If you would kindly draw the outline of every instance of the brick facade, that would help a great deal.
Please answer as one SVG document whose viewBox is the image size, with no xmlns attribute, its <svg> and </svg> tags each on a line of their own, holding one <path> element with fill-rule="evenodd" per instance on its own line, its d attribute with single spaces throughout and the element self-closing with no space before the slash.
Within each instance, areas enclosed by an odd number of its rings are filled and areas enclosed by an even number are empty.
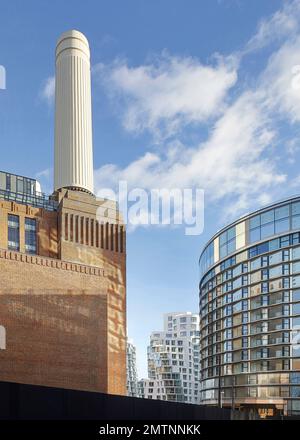
<svg viewBox="0 0 300 440">
<path fill-rule="evenodd" d="M 79 191 L 63 190 L 56 195 L 59 201 L 59 210 L 54 212 L 6 201 L 0 201 L 0 324 L 6 328 L 6 350 L 0 350 L 0 380 L 83 390 L 96 391 L 122 395 L 126 393 L 126 256 L 125 228 L 113 201 L 102 217 L 97 208 L 105 203 Z M 20 217 L 20 252 L 7 251 L 7 217 L 10 212 Z M 37 255 L 24 254 L 24 217 L 37 218 Z"/>
</svg>

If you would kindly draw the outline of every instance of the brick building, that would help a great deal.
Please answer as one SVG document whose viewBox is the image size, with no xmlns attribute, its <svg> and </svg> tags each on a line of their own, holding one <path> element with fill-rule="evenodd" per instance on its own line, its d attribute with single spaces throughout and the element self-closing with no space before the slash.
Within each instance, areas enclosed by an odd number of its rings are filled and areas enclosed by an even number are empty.
<svg viewBox="0 0 300 440">
<path fill-rule="evenodd" d="M 53 194 L 48 197 L 41 193 L 38 183 L 33 179 L 0 172 L 0 324 L 6 331 L 5 349 L 0 349 L 0 381 L 6 381 L 119 394 L 126 394 L 126 253 L 125 228 L 115 202 L 97 198 L 93 193 L 92 147 L 91 128 L 89 48 L 86 38 L 78 31 L 68 31 L 59 38 L 56 55 L 56 94 L 63 92 L 63 101 L 56 95 L 55 176 Z M 85 127 L 81 134 L 78 126 Z M 82 72 L 76 66 L 78 62 Z M 85 98 L 76 99 L 77 95 Z"/>
</svg>

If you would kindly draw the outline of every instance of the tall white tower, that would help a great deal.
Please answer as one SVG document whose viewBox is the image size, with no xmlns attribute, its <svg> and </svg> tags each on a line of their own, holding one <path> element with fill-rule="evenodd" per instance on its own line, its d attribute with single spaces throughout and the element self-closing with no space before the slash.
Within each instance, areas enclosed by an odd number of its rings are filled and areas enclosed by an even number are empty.
<svg viewBox="0 0 300 440">
<path fill-rule="evenodd" d="M 84 35 L 78 31 L 72 30 L 62 34 L 58 41 L 56 48 L 56 69 L 55 92 L 55 152 L 54 191 L 64 188 L 69 188 L 87 191 L 93 194 L 93 159 L 92 136 L 91 89 L 90 54 L 88 41 Z"/>
</svg>

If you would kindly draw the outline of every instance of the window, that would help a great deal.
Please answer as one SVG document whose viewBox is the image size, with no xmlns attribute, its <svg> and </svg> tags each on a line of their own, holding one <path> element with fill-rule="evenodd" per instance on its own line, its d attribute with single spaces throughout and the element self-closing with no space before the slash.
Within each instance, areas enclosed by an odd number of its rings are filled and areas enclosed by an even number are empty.
<svg viewBox="0 0 300 440">
<path fill-rule="evenodd" d="M 292 277 L 292 287 L 300 287 L 300 276 L 294 276 L 296 277 Z"/>
<path fill-rule="evenodd" d="M 282 268 L 281 264 L 280 266 L 276 266 L 272 268 L 269 269 L 269 274 L 270 278 L 277 277 L 281 276 L 283 271 Z"/>
<path fill-rule="evenodd" d="M 261 237 L 260 232 L 261 232 L 260 228 L 256 228 L 251 230 L 250 231 L 250 243 L 253 243 L 260 240 Z"/>
<path fill-rule="evenodd" d="M 241 301 L 233 305 L 233 313 L 237 313 L 241 311 L 242 309 L 242 305 Z"/>
<path fill-rule="evenodd" d="M 288 234 L 287 236 L 281 237 L 280 240 L 280 246 L 283 247 L 289 246 L 290 242 L 290 237 Z"/>
<path fill-rule="evenodd" d="M 280 252 L 277 252 L 269 256 L 269 264 L 271 265 L 276 264 L 282 262 L 282 251 L 278 251 Z"/>
<path fill-rule="evenodd" d="M 233 318 L 229 317 L 225 319 L 224 326 L 225 328 L 233 326 L 232 325 L 232 319 Z"/>
<path fill-rule="evenodd" d="M 243 298 L 247 298 L 248 296 L 248 288 L 247 287 L 243 287 L 242 290 L 242 296 Z"/>
<path fill-rule="evenodd" d="M 25 218 L 25 252 L 28 253 L 32 254 L 36 254 L 37 250 L 36 235 L 36 220 L 31 218 Z"/>
<path fill-rule="evenodd" d="M 300 303 L 296 303 L 298 304 L 293 304 L 293 315 L 300 315 Z"/>
<path fill-rule="evenodd" d="M 276 234 L 288 231 L 289 229 L 289 218 L 286 218 L 278 220 L 275 223 L 275 232 Z"/>
<path fill-rule="evenodd" d="M 300 247 L 295 247 L 297 248 L 292 249 L 292 257 L 293 261 L 295 259 L 299 259 L 300 257 Z"/>
<path fill-rule="evenodd" d="M 6 190 L 9 191 L 11 190 L 11 175 L 7 174 L 6 175 Z"/>
<path fill-rule="evenodd" d="M 300 227 L 300 215 L 296 215 L 298 216 L 293 216 L 292 219 L 292 229 L 299 229 Z"/>
<path fill-rule="evenodd" d="M 250 264 L 251 270 L 255 270 L 260 268 L 261 266 L 261 258 L 258 258 L 252 261 L 251 262 Z"/>
<path fill-rule="evenodd" d="M 242 335 L 244 336 L 248 334 L 248 326 L 247 325 L 243 325 L 242 328 Z"/>
<path fill-rule="evenodd" d="M 24 182 L 23 178 L 18 176 L 17 179 L 17 192 L 19 193 L 23 193 L 24 191 Z"/>
<path fill-rule="evenodd" d="M 274 221 L 274 210 L 270 210 L 270 211 L 265 212 L 261 214 L 261 225 L 263 225 Z"/>
<path fill-rule="evenodd" d="M 288 217 L 289 215 L 289 205 L 286 205 L 275 209 L 275 220 L 276 220 Z"/>
<path fill-rule="evenodd" d="M 285 275 L 289 275 L 289 264 L 284 264 L 283 267 L 283 274 Z"/>
<path fill-rule="evenodd" d="M 12 250 L 19 251 L 20 242 L 19 237 L 19 217 L 15 215 L 8 215 L 8 249 Z"/>
<path fill-rule="evenodd" d="M 293 235 L 292 233 L 291 239 L 291 243 L 292 245 L 299 244 L 300 242 L 300 234 L 298 233 L 294 233 Z"/>
<path fill-rule="evenodd" d="M 293 292 L 293 301 L 300 301 L 300 290 L 296 290 L 294 291 Z"/>
<path fill-rule="evenodd" d="M 239 301 L 242 297 L 242 290 L 240 289 L 238 290 L 237 291 L 233 293 L 233 301 Z"/>
<path fill-rule="evenodd" d="M 292 215 L 299 214 L 300 214 L 300 202 L 295 202 L 297 203 L 293 203 L 292 206 Z"/>
<path fill-rule="evenodd" d="M 248 321 L 248 313 L 246 312 L 245 311 L 242 315 L 242 320 L 243 324 L 247 323 Z"/>
<path fill-rule="evenodd" d="M 233 277 L 235 277 L 241 274 L 242 272 L 242 266 L 241 264 L 237 266 L 233 269 L 232 273 Z"/>
<path fill-rule="evenodd" d="M 260 217 L 259 215 L 251 218 L 250 217 L 250 222 L 249 220 L 250 225 L 250 229 L 252 229 L 260 226 Z"/>
<path fill-rule="evenodd" d="M 263 239 L 271 236 L 274 235 L 274 223 L 267 223 L 269 224 L 262 225 L 261 228 L 261 239 Z"/>
<path fill-rule="evenodd" d="M 276 250 L 279 249 L 280 245 L 279 244 L 279 239 L 277 238 L 278 239 L 274 239 L 269 242 L 269 247 L 270 251 Z"/>
</svg>

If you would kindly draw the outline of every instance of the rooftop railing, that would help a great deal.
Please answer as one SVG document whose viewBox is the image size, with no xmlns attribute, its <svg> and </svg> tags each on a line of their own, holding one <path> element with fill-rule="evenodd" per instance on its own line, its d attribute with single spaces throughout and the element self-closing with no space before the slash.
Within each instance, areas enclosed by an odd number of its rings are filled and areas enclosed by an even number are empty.
<svg viewBox="0 0 300 440">
<path fill-rule="evenodd" d="M 9 201 L 13 201 L 17 203 L 33 206 L 44 209 L 50 211 L 56 211 L 58 206 L 58 202 L 43 194 L 45 193 L 40 193 L 36 192 L 35 194 L 23 193 L 19 193 L 7 190 L 0 189 L 0 199 Z"/>
</svg>

